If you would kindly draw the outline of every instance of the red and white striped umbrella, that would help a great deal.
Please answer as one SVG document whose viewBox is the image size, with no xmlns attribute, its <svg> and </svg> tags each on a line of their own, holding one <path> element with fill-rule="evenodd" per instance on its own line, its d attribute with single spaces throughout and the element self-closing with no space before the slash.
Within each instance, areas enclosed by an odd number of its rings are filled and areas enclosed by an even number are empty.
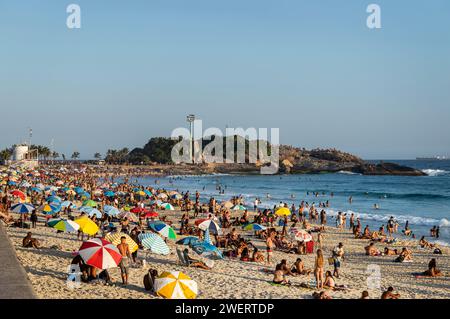
<svg viewBox="0 0 450 319">
<path fill-rule="evenodd" d="M 117 247 L 108 241 L 100 238 L 94 238 L 83 243 L 79 250 L 80 257 L 82 257 L 86 264 L 93 266 L 100 269 L 105 269 L 117 267 L 120 262 L 122 257 Z"/>
</svg>

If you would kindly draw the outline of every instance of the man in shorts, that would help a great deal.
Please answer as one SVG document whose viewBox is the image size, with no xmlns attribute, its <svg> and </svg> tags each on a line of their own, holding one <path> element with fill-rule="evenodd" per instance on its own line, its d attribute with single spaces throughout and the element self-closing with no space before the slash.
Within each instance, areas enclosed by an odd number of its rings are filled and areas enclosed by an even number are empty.
<svg viewBox="0 0 450 319">
<path fill-rule="evenodd" d="M 119 265 L 121 272 L 121 274 L 123 285 L 127 285 L 128 283 L 129 267 L 129 261 L 131 257 L 129 246 L 126 242 L 126 238 L 127 237 L 123 236 L 121 238 L 121 242 L 117 247 L 121 254 L 122 255 L 122 259 Z"/>
</svg>

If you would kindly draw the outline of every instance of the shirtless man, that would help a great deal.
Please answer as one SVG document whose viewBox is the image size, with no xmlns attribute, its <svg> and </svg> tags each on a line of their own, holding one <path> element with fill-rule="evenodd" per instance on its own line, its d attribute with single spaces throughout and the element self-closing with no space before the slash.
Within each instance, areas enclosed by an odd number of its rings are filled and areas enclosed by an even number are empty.
<svg viewBox="0 0 450 319">
<path fill-rule="evenodd" d="M 123 236 L 121 238 L 121 242 L 117 247 L 122 255 L 122 259 L 119 265 L 121 272 L 121 274 L 123 285 L 127 285 L 128 283 L 129 267 L 129 260 L 131 257 L 129 246 L 126 242 L 126 238 L 127 237 Z"/>
<path fill-rule="evenodd" d="M 365 247 L 366 255 L 371 256 L 380 256 L 381 254 L 382 253 L 378 250 L 376 248 L 373 242 L 369 244 L 370 245 Z"/>
<path fill-rule="evenodd" d="M 271 264 L 271 259 L 273 254 L 274 240 L 276 233 L 273 231 L 271 231 L 266 241 L 267 260 L 267 264 Z"/>
<path fill-rule="evenodd" d="M 400 296 L 400 294 L 395 294 L 393 293 L 394 289 L 393 287 L 390 287 L 386 290 L 388 291 L 383 292 L 382 296 L 381 294 L 381 299 L 398 299 Z"/>
</svg>

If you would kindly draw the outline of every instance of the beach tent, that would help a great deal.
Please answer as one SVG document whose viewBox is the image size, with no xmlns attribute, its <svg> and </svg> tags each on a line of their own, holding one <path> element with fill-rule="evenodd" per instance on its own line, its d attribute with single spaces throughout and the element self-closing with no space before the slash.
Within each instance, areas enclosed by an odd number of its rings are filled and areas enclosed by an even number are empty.
<svg viewBox="0 0 450 319">
<path fill-rule="evenodd" d="M 162 238 L 158 235 L 154 233 L 141 233 L 138 237 L 144 247 L 148 249 L 152 252 L 158 254 L 164 255 L 168 255 L 170 254 L 170 250 L 169 248 Z"/>
<path fill-rule="evenodd" d="M 99 238 L 94 238 L 83 243 L 79 250 L 79 253 L 87 265 L 90 265 L 103 270 L 104 269 L 114 268 L 118 266 L 122 258 L 118 248 L 111 243 L 103 239 Z"/>
<path fill-rule="evenodd" d="M 188 276 L 181 272 L 175 271 L 170 272 L 164 272 L 159 276 L 155 280 L 155 291 L 158 296 L 168 299 L 195 299 L 198 293 L 197 283 Z"/>
<path fill-rule="evenodd" d="M 107 234 L 106 233 L 105 240 L 106 240 L 117 246 L 121 243 L 121 237 L 125 237 L 126 238 L 126 242 L 128 245 L 131 253 L 132 252 L 133 253 L 139 249 L 138 244 L 127 234 L 120 232 L 111 232 Z"/>
</svg>

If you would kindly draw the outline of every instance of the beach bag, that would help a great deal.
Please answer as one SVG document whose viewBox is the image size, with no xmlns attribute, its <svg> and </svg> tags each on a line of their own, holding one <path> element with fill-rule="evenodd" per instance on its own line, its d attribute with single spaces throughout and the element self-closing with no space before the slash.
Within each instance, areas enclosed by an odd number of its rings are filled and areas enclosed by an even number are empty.
<svg viewBox="0 0 450 319">
<path fill-rule="evenodd" d="M 328 260 L 328 264 L 330 265 L 334 265 L 334 257 L 329 257 Z"/>
<path fill-rule="evenodd" d="M 150 271 L 144 276 L 143 281 L 144 287 L 146 291 L 152 291 L 154 286 L 151 275 L 150 276 Z"/>
</svg>

